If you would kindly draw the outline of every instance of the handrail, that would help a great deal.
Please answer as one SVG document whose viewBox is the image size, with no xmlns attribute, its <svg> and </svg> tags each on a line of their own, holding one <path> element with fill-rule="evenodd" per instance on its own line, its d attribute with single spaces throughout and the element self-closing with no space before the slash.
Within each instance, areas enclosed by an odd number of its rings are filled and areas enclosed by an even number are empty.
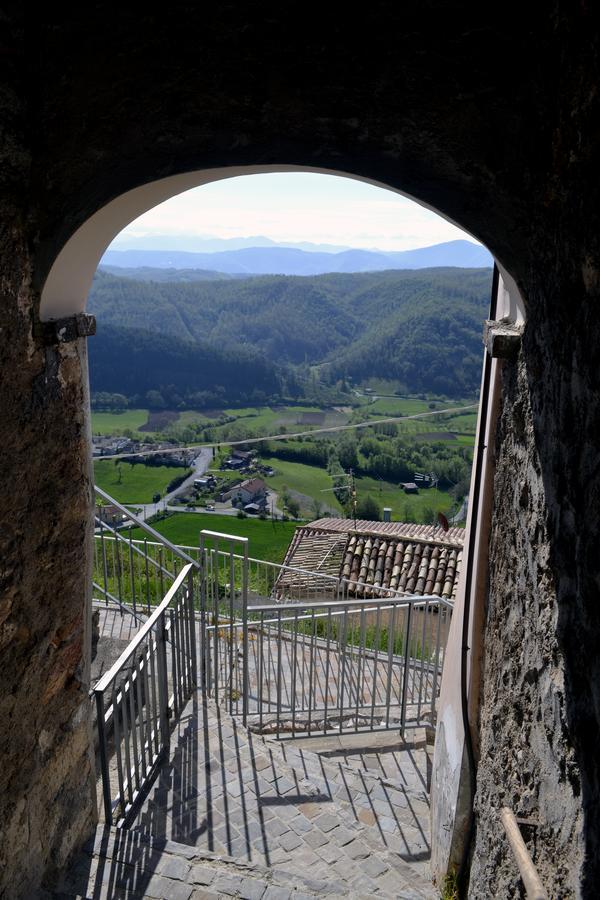
<svg viewBox="0 0 600 900">
<path fill-rule="evenodd" d="M 500 818 L 505 831 L 527 893 L 528 900 L 548 900 L 548 895 L 540 879 L 534 864 L 523 840 L 516 817 L 511 809 L 504 806 L 500 811 Z"/>
<path fill-rule="evenodd" d="M 357 608 L 352 610 L 348 609 L 349 604 L 342 601 L 329 604 L 279 604 L 271 606 L 254 606 L 249 608 L 252 614 L 271 612 L 279 612 L 278 618 L 256 620 L 248 619 L 248 628 L 258 628 L 266 625 L 317 619 L 328 617 L 334 618 L 349 615 L 361 615 L 376 611 L 382 612 L 410 606 L 401 602 L 385 600 L 386 606 L 365 607 L 365 601 L 359 601 L 355 604 Z M 206 631 L 218 630 L 223 632 L 229 629 L 239 629 L 243 627 L 243 621 L 238 619 L 231 622 L 218 623 L 206 626 Z M 304 614 L 288 614 L 290 609 L 302 610 Z M 324 610 L 315 614 L 306 612 L 311 609 Z M 286 610 L 286 615 L 280 615 L 282 610 Z M 435 603 L 439 603 L 439 598 L 435 598 Z M 344 607 L 338 610 L 334 607 Z"/>
<path fill-rule="evenodd" d="M 90 693 L 96 703 L 96 721 L 105 821 L 108 826 L 113 824 L 115 811 L 119 808 L 122 822 L 126 823 L 155 776 L 169 748 L 169 718 L 180 716 L 185 703 L 197 685 L 196 626 L 194 611 L 194 566 L 190 563 L 183 567 L 161 602 L 113 665 L 99 680 Z M 111 782 L 111 765 L 113 774 L 118 780 L 118 795 L 113 800 Z M 108 739 L 111 728 L 113 740 Z"/>
<path fill-rule="evenodd" d="M 133 654 L 152 629 L 157 621 L 170 604 L 173 598 L 185 580 L 193 565 L 189 564 L 182 569 L 162 601 L 134 638 L 128 645 L 112 667 L 103 675 L 90 692 L 90 696 L 104 692 L 123 666 Z"/>
<path fill-rule="evenodd" d="M 168 577 L 173 576 L 170 572 L 153 559 L 145 554 L 142 549 L 135 545 L 145 543 L 137 539 L 129 539 L 123 535 L 116 529 L 102 520 L 98 515 L 95 520 L 100 522 L 101 533 L 99 536 L 104 540 L 111 540 L 120 541 L 130 546 L 137 554 L 143 558 L 147 558 L 149 563 L 158 570 Z M 145 542 L 146 546 L 149 543 L 153 546 L 162 546 L 162 544 L 157 544 L 156 542 Z M 107 537 L 104 533 L 105 530 L 109 532 L 110 537 Z"/>
<path fill-rule="evenodd" d="M 95 581 L 93 581 L 91 586 L 104 595 L 107 600 L 117 606 L 121 611 L 121 613 L 125 612 L 133 617 L 137 621 L 144 621 L 142 614 L 140 614 L 121 601 Z M 102 602 L 100 599 L 98 602 Z"/>
<path fill-rule="evenodd" d="M 254 605 L 248 608 L 253 614 L 284 609 L 287 611 L 297 609 L 301 610 L 320 609 L 333 609 L 346 608 L 350 606 L 355 606 L 363 609 L 367 603 L 372 605 L 374 610 L 384 608 L 384 605 L 403 606 L 416 606 L 420 604 L 426 605 L 430 603 L 441 603 L 452 609 L 453 605 L 443 598 L 427 595 L 404 595 L 397 597 L 373 598 L 354 598 L 345 600 L 327 601 L 318 601 L 290 603 L 284 605 L 280 604 L 268 604 Z M 365 612 L 372 611 L 364 608 Z"/>
<path fill-rule="evenodd" d="M 316 577 L 322 581 L 326 581 L 351 587 L 353 589 L 365 589 L 371 591 L 385 592 L 387 595 L 385 599 L 406 599 L 417 595 L 407 594 L 392 588 L 349 579 L 300 567 L 275 563 L 271 561 L 248 557 L 248 564 L 257 564 L 276 571 L 300 575 Z M 446 597 L 435 595 L 418 595 L 421 600 L 435 600 L 450 609 L 454 609 L 454 603 Z M 209 549 L 208 553 L 214 553 L 243 562 L 245 558 L 241 555 L 222 550 Z M 249 540 L 233 535 L 203 531 L 210 536 L 217 536 L 229 540 Z M 161 541 L 147 542 L 148 546 L 173 546 L 161 537 Z M 181 551 L 190 550 L 197 552 L 197 548 L 186 545 L 178 545 Z M 192 559 L 185 554 L 186 559 L 191 559 L 195 566 L 199 567 L 199 562 Z M 138 539 L 133 539 L 132 543 L 143 543 Z M 356 602 L 361 602 L 359 598 Z"/>
<path fill-rule="evenodd" d="M 155 538 L 155 542 L 165 546 L 182 559 L 197 568 L 200 564 L 196 561 L 177 546 L 171 542 L 126 507 L 121 504 L 110 495 L 95 484 L 94 491 L 118 509 L 134 522 L 136 525 Z"/>
</svg>

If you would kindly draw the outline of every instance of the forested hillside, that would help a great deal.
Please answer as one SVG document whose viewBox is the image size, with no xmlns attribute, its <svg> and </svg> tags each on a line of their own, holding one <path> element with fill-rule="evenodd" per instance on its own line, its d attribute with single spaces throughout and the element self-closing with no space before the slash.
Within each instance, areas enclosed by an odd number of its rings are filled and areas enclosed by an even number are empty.
<svg viewBox="0 0 600 900">
<path fill-rule="evenodd" d="M 319 379 L 331 384 L 349 377 L 359 381 L 373 376 L 398 379 L 409 392 L 464 396 L 475 393 L 480 381 L 482 323 L 488 308 L 492 270 L 482 269 L 435 268 L 429 269 L 306 277 L 264 276 L 242 279 L 155 282 L 119 277 L 99 270 L 94 281 L 88 308 L 98 319 L 98 335 L 90 345 L 92 390 L 119 390 L 131 395 L 172 384 L 189 392 L 219 390 L 233 400 L 248 398 L 253 390 L 297 397 L 300 383 L 317 367 Z M 135 366 L 130 366 L 132 350 L 135 355 Z"/>
<path fill-rule="evenodd" d="M 221 349 L 204 342 L 194 342 L 138 328 L 121 328 L 101 324 L 96 335 L 89 345 L 89 360 L 91 389 L 94 394 L 105 392 L 124 395 L 135 405 L 144 404 L 151 408 L 176 408 L 182 404 L 197 409 L 223 404 L 263 403 L 273 397 L 285 396 L 296 397 L 299 392 L 293 372 L 274 365 L 250 347 L 240 347 Z"/>
</svg>

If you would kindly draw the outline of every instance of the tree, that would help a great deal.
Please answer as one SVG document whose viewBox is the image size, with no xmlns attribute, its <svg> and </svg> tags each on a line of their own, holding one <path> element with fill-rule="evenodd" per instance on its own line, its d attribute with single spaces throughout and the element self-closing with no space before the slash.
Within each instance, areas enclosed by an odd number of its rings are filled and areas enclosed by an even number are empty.
<svg viewBox="0 0 600 900">
<path fill-rule="evenodd" d="M 315 519 L 321 518 L 322 513 L 322 505 L 321 501 L 314 497 L 311 502 L 311 509 L 314 515 Z"/>
<path fill-rule="evenodd" d="M 358 518 L 373 521 L 381 521 L 381 513 L 378 503 L 369 495 L 366 496 L 357 501 L 356 514 Z"/>
<path fill-rule="evenodd" d="M 297 500 L 290 496 L 287 501 L 286 507 L 292 518 L 298 518 L 300 511 L 300 505 Z"/>
</svg>

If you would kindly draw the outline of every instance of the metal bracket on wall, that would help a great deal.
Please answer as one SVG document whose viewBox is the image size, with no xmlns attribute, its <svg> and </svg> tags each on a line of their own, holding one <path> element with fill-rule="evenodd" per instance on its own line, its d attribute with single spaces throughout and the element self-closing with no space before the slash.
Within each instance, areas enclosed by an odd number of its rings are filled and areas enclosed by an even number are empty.
<svg viewBox="0 0 600 900">
<path fill-rule="evenodd" d="M 517 325 L 506 320 L 486 320 L 484 324 L 483 340 L 488 353 L 492 358 L 507 359 L 513 358 L 517 355 L 521 342 L 523 329 L 523 325 Z"/>
<path fill-rule="evenodd" d="M 96 320 L 94 316 L 86 313 L 81 313 L 73 316 L 54 320 L 42 323 L 42 332 L 45 344 L 67 343 L 82 337 L 94 336 L 96 332 Z"/>
</svg>

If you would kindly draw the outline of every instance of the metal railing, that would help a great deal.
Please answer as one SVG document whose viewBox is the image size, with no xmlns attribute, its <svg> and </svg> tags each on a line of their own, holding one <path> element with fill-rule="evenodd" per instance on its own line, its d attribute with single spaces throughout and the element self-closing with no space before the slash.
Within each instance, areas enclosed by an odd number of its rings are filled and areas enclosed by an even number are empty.
<svg viewBox="0 0 600 900">
<path fill-rule="evenodd" d="M 439 597 L 405 596 L 395 591 L 287 567 L 275 567 L 299 575 L 298 593 L 302 602 L 257 602 L 248 587 L 251 580 L 245 540 L 206 532 L 201 537 L 201 652 L 203 689 L 233 714 L 240 714 L 258 730 L 292 735 L 405 728 L 435 724 L 435 710 L 453 604 Z M 244 554 L 234 554 L 234 542 L 244 543 Z M 349 597 L 349 591 L 364 593 L 362 598 Z M 230 542 L 229 550 L 219 549 L 223 541 Z M 216 545 L 207 548 L 208 538 Z"/>
<path fill-rule="evenodd" d="M 438 596 L 409 596 L 377 584 L 357 582 L 321 572 L 250 558 L 247 539 L 205 530 L 200 532 L 198 547 L 177 547 L 114 500 L 112 504 L 146 533 L 140 540 L 97 517 L 94 586 L 101 599 L 137 616 L 136 624 L 152 614 L 184 565 L 189 573 L 200 643 L 201 689 L 256 728 L 282 735 L 402 728 L 435 724 L 435 712 L 453 603 Z M 101 499 L 111 501 L 110 496 L 97 489 Z"/>
<path fill-rule="evenodd" d="M 100 765 L 102 778 L 104 817 L 107 825 L 126 822 L 142 793 L 151 782 L 169 747 L 169 718 L 178 716 L 197 685 L 196 633 L 194 603 L 193 564 L 187 564 L 178 574 L 166 595 L 113 666 L 98 682 L 91 693 L 96 702 Z"/>
<path fill-rule="evenodd" d="M 95 486 L 97 505 L 95 515 L 95 526 L 93 584 L 94 595 L 105 603 L 119 608 L 121 612 L 131 614 L 138 622 L 142 622 L 160 602 L 184 565 L 190 564 L 198 568 L 197 552 L 193 557 L 161 535 L 144 521 L 101 489 Z M 131 529 L 126 532 L 107 522 L 103 512 L 107 507 L 97 501 L 103 501 L 144 532 L 144 538 L 133 540 Z"/>
</svg>

